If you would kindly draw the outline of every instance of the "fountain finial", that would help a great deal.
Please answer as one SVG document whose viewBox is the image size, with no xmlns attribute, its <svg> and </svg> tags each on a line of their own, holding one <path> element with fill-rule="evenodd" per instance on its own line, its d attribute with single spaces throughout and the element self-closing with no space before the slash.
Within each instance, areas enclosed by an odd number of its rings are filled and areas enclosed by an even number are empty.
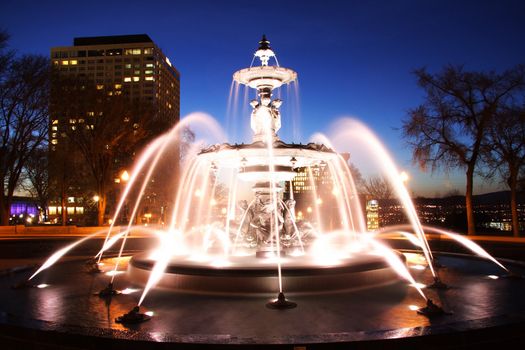
<svg viewBox="0 0 525 350">
<path fill-rule="evenodd" d="M 259 46 L 258 50 L 271 50 L 270 43 L 270 42 L 266 37 L 264 33 L 262 36 L 262 38 L 259 42 L 260 45 Z"/>
<path fill-rule="evenodd" d="M 259 57 L 262 66 L 268 66 L 268 62 L 271 57 L 275 57 L 275 53 L 273 51 L 270 46 L 270 41 L 266 39 L 268 38 L 263 34 L 262 38 L 259 42 L 259 46 L 256 52 L 255 51 L 255 56 Z"/>
</svg>

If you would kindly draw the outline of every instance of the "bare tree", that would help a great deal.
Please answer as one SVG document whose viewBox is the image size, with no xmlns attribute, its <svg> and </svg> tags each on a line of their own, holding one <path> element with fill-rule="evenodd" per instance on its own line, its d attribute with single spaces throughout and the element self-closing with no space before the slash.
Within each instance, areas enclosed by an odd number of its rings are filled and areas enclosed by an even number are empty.
<svg viewBox="0 0 525 350">
<path fill-rule="evenodd" d="M 374 176 L 363 182 L 363 188 L 365 193 L 374 199 L 389 199 L 392 197 L 393 191 L 392 187 L 390 183 L 387 178 L 376 176 Z"/>
<path fill-rule="evenodd" d="M 519 222 L 517 206 L 517 195 L 520 175 L 525 169 L 525 107 L 516 107 L 505 110 L 498 116 L 497 121 L 492 124 L 489 130 L 487 139 L 483 146 L 483 154 L 485 162 L 489 165 L 489 171 L 486 175 L 491 178 L 497 172 L 510 189 L 511 195 L 511 204 L 510 202 L 512 220 L 513 236 L 519 236 Z"/>
<path fill-rule="evenodd" d="M 47 146 L 45 143 L 42 147 L 35 149 L 33 153 L 29 157 L 24 167 L 22 176 L 23 180 L 21 183 L 22 188 L 31 195 L 31 197 L 36 199 L 44 220 L 47 221 L 47 209 L 49 197 L 49 187 L 48 164 L 48 153 Z"/>
<path fill-rule="evenodd" d="M 475 234 L 475 226 L 472 200 L 473 190 L 473 176 L 480 157 L 481 148 L 489 127 L 497 113 L 512 101 L 515 95 L 524 85 L 525 70 L 521 65 L 500 74 L 493 72 L 466 72 L 463 67 L 448 66 L 440 73 L 432 75 L 423 68 L 415 71 L 419 86 L 423 89 L 426 95 L 424 103 L 408 112 L 408 119 L 403 121 L 403 133 L 413 150 L 413 159 L 424 169 L 429 165 L 434 169 L 441 167 L 459 167 L 466 170 L 466 205 L 468 234 Z"/>
<path fill-rule="evenodd" d="M 98 225 L 103 225 L 108 197 L 108 193 L 114 189 L 114 181 L 120 168 L 130 163 L 138 147 L 147 141 L 153 131 L 160 128 L 158 119 L 154 118 L 153 108 L 152 104 L 137 100 L 130 100 L 124 96 L 111 94 L 103 89 L 98 89 L 93 83 L 72 80 L 55 76 L 54 89 L 53 111 L 60 111 L 63 115 L 70 116 L 69 123 L 64 130 L 68 142 L 80 156 L 88 171 L 98 198 L 98 210 L 97 219 Z"/>
<path fill-rule="evenodd" d="M 366 183 L 359 169 L 352 162 L 348 162 L 348 167 L 352 176 L 353 181 L 356 188 L 357 193 L 365 193 L 366 191 L 366 186 L 365 188 Z"/>
<path fill-rule="evenodd" d="M 170 143 L 163 153 L 162 157 L 159 161 L 147 188 L 146 188 L 141 210 L 143 212 L 149 211 L 153 208 L 161 209 L 160 213 L 153 213 L 154 217 L 158 215 L 159 222 L 165 222 L 166 218 L 165 214 L 173 206 L 179 186 L 180 174 L 180 165 L 186 160 L 190 148 L 195 140 L 195 134 L 189 126 L 184 126 L 179 132 L 174 141 Z M 148 205 L 148 199 L 155 199 L 156 205 L 152 204 Z"/>
<path fill-rule="evenodd" d="M 4 78 L 5 80 L 5 76 L 4 74 L 8 68 L 9 64 L 11 60 L 14 56 L 14 52 L 11 50 L 7 50 L 9 38 L 9 34 L 5 31 L 1 30 L 3 31 L 0 31 L 0 76 L 3 82 Z"/>
<path fill-rule="evenodd" d="M 30 156 L 46 139 L 47 135 L 48 113 L 49 63 L 46 57 L 34 55 L 24 55 L 20 57 L 16 57 L 10 54 L 5 55 L 2 49 L 2 60 L 5 64 L 0 71 L 0 176 L 3 186 L 0 192 L 0 225 L 9 225 L 10 208 L 15 190 L 19 184 L 22 172 Z M 4 33 L 0 37 L 4 42 L 0 42 L 0 48 L 5 46 L 6 37 Z"/>
</svg>

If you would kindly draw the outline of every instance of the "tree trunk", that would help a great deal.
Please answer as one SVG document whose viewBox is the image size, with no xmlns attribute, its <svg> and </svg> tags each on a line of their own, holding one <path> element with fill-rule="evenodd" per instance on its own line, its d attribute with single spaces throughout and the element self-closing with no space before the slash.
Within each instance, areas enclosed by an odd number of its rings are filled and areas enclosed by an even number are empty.
<svg viewBox="0 0 525 350">
<path fill-rule="evenodd" d="M 466 203 L 467 225 L 467 235 L 475 235 L 475 223 L 473 209 L 473 197 L 472 199 L 473 191 L 473 182 L 474 166 L 468 165 L 466 176 L 466 193 L 465 197 Z"/>
<path fill-rule="evenodd" d="M 66 194 L 63 188 L 61 195 L 61 210 L 62 226 L 66 226 L 67 224 L 67 207 Z"/>
<path fill-rule="evenodd" d="M 0 201 L 0 226 L 5 226 L 9 225 L 10 209 L 10 204 L 8 200 L 3 196 L 1 196 Z"/>
<path fill-rule="evenodd" d="M 517 206 L 517 172 L 511 169 L 508 181 L 511 193 L 511 204 L 510 202 L 512 221 L 512 227 L 514 237 L 519 237 L 519 224 Z"/>
<path fill-rule="evenodd" d="M 103 194 L 99 195 L 98 207 L 97 218 L 97 222 L 98 226 L 103 226 L 104 222 L 105 213 L 107 201 L 107 196 L 104 192 Z"/>
</svg>

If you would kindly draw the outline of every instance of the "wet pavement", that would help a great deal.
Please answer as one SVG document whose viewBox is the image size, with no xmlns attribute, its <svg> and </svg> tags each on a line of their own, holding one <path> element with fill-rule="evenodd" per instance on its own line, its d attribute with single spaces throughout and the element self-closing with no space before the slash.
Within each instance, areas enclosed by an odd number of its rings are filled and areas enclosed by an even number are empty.
<svg viewBox="0 0 525 350">
<path fill-rule="evenodd" d="M 425 306 L 425 301 L 414 288 L 403 282 L 383 287 L 353 292 L 307 296 L 286 295 L 299 306 L 289 310 L 273 310 L 265 307 L 266 302 L 276 296 L 256 297 L 235 297 L 180 294 L 167 290 L 154 290 L 146 297 L 141 311 L 154 311 L 153 318 L 147 322 L 127 327 L 115 322 L 115 318 L 127 312 L 138 303 L 142 290 L 125 295 L 118 295 L 108 301 L 93 295 L 108 284 L 110 276 L 86 273 L 82 261 L 71 261 L 58 264 L 43 272 L 34 279 L 34 284 L 47 284 L 46 288 L 12 289 L 11 286 L 30 276 L 33 269 L 0 275 L 0 324 L 26 325 L 31 328 L 79 334 L 98 334 L 109 337 L 167 342 L 217 344 L 295 344 L 390 339 L 467 331 L 523 322 L 525 318 L 525 279 L 493 279 L 505 272 L 491 262 L 457 256 L 440 256 L 440 262 L 446 267 L 438 270 L 440 278 L 451 287 L 446 290 L 423 289 L 426 295 L 451 314 L 430 319 L 417 313 L 413 308 Z M 429 269 L 410 269 L 418 282 L 428 285 L 433 281 Z M 115 277 L 116 289 L 136 288 L 123 273 Z M 422 268 L 418 255 L 410 255 L 409 266 Z M 116 260 L 107 258 L 103 269 L 110 270 Z M 511 265 L 514 271 L 525 274 L 525 269 L 519 265 Z M 283 286 L 286 293 L 286 279 Z"/>
</svg>

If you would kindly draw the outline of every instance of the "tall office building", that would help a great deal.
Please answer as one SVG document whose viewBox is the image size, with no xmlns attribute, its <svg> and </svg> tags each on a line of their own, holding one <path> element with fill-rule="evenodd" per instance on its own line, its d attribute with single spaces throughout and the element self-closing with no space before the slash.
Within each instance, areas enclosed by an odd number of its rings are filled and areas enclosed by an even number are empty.
<svg viewBox="0 0 525 350">
<path fill-rule="evenodd" d="M 74 38 L 73 46 L 51 48 L 51 61 L 55 76 L 52 84 L 58 85 L 66 81 L 75 83 L 77 89 L 96 89 L 98 93 L 108 96 L 118 96 L 128 101 L 130 107 L 134 103 L 151 106 L 152 116 L 164 128 L 153 131 L 158 134 L 178 122 L 180 117 L 180 84 L 179 73 L 162 51 L 146 33 L 138 35 L 130 35 Z M 60 89 L 51 87 L 51 97 L 49 141 L 50 147 L 50 176 L 61 160 L 60 152 L 76 152 L 75 147 L 70 140 L 71 130 L 78 128 L 95 128 L 93 121 L 103 113 L 88 105 L 79 98 L 75 100 L 62 100 L 58 103 L 52 103 L 60 98 Z M 70 218 L 84 214 L 84 204 L 80 197 L 86 197 L 81 188 L 67 196 L 67 210 Z M 60 217 L 62 205 L 50 205 L 50 216 Z M 115 177 L 118 181 L 118 168 L 132 162 L 133 152 L 131 152 L 129 158 L 120 165 L 115 165 Z"/>
</svg>

